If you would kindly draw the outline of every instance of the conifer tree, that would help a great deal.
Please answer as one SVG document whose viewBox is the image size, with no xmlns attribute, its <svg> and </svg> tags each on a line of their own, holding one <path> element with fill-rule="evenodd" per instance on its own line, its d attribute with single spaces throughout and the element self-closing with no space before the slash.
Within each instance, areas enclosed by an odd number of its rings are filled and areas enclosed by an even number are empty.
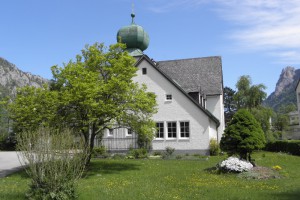
<svg viewBox="0 0 300 200">
<path fill-rule="evenodd" d="M 220 145 L 222 150 L 226 151 L 229 155 L 238 154 L 241 159 L 247 159 L 251 162 L 251 154 L 254 150 L 263 148 L 265 144 L 265 139 L 263 131 L 260 125 L 249 111 L 245 109 L 239 109 L 235 114 L 232 120 L 228 126 L 225 130 L 223 136 L 222 136 Z"/>
</svg>

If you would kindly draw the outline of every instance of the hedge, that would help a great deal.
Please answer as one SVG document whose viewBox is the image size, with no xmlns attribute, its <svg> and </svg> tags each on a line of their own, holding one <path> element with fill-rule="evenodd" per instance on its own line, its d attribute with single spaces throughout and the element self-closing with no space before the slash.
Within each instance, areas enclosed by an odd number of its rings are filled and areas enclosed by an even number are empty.
<svg viewBox="0 0 300 200">
<path fill-rule="evenodd" d="M 270 142 L 266 144 L 265 149 L 265 150 L 275 152 L 282 152 L 289 153 L 293 155 L 300 155 L 300 140 L 283 140 L 285 141 L 280 141 Z"/>
</svg>

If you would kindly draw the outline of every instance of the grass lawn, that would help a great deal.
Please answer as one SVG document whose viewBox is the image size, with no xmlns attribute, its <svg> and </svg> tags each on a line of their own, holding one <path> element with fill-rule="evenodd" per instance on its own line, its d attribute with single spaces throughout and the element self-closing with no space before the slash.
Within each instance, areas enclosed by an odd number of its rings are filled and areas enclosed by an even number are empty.
<svg viewBox="0 0 300 200">
<path fill-rule="evenodd" d="M 132 199 L 136 200 L 149 199 L 184 199 L 188 200 L 193 199 L 235 199 L 239 200 L 244 199 L 277 199 L 298 200 L 300 196 L 300 157 L 278 153 L 258 152 L 253 156 L 259 166 L 271 167 L 277 165 L 282 166 L 281 175 L 284 177 L 280 179 L 256 180 L 242 179 L 233 174 L 217 174 L 208 172 L 206 169 L 213 167 L 225 157 L 211 157 L 207 160 L 203 159 L 185 160 L 153 160 L 149 159 L 141 160 L 115 160 L 111 159 L 101 160 L 93 160 L 90 168 L 83 179 L 79 180 L 79 199 L 94 200 L 103 199 L 107 200 L 112 199 L 119 200 Z M 5 178 L 0 179 L 0 200 L 8 200 L 24 199 L 24 195 L 28 187 L 29 179 L 24 172 L 19 172 Z"/>
</svg>

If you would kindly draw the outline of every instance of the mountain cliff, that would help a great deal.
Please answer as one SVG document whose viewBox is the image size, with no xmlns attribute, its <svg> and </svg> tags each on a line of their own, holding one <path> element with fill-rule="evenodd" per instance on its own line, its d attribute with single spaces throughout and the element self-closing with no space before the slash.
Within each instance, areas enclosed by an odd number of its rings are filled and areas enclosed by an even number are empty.
<svg viewBox="0 0 300 200">
<path fill-rule="evenodd" d="M 284 68 L 281 73 L 278 82 L 277 82 L 275 91 L 269 95 L 267 99 L 265 100 L 264 104 L 272 108 L 277 112 L 280 107 L 281 106 L 291 104 L 291 103 L 296 105 L 296 95 L 295 90 L 296 84 L 297 84 L 300 77 L 300 69 L 296 69 L 293 67 L 289 66 L 285 68 Z"/>
<path fill-rule="evenodd" d="M 36 75 L 34 75 L 30 73 L 24 72 L 18 69 L 15 65 L 0 57 L 0 97 L 3 97 L 9 95 L 13 95 L 15 94 L 18 87 L 31 86 L 40 87 L 45 83 L 48 81 L 48 80 Z"/>
</svg>

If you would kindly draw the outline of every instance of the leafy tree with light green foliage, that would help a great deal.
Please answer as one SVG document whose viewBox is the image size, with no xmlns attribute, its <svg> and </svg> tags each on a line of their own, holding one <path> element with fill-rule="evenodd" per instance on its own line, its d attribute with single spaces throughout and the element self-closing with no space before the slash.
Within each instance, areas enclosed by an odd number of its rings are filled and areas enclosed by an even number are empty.
<svg viewBox="0 0 300 200">
<path fill-rule="evenodd" d="M 228 126 L 225 130 L 220 143 L 221 149 L 225 151 L 230 155 L 237 154 L 239 155 L 241 159 L 247 159 L 251 162 L 251 154 L 254 150 L 263 148 L 265 144 L 265 137 L 262 129 L 260 125 L 249 111 L 245 109 L 241 109 L 236 112 Z"/>
<path fill-rule="evenodd" d="M 250 76 L 246 75 L 243 76 L 242 75 L 236 84 L 236 88 L 239 90 L 235 93 L 234 98 L 235 102 L 236 101 L 238 109 L 242 108 L 246 108 L 250 109 L 255 108 L 260 106 L 267 95 L 264 91 L 266 88 L 266 86 L 262 84 L 252 85 L 251 86 L 252 82 Z"/>
<path fill-rule="evenodd" d="M 237 110 L 242 109 L 247 109 L 251 112 L 250 113 L 254 115 L 255 119 L 259 122 L 264 132 L 266 138 L 268 139 L 273 134 L 271 131 L 271 123 L 270 119 L 274 116 L 274 113 L 272 109 L 263 106 L 262 104 L 265 99 L 267 95 L 264 91 L 266 89 L 265 85 L 262 84 L 252 85 L 252 81 L 250 76 L 246 75 L 242 75 L 239 79 L 236 84 L 237 91 L 233 95 L 233 99 Z"/>
<path fill-rule="evenodd" d="M 297 111 L 297 108 L 295 104 L 286 104 L 288 105 L 283 105 L 279 107 L 278 112 L 275 113 L 273 119 L 272 124 L 273 126 L 275 139 L 280 139 L 289 128 L 289 118 L 288 113 L 293 111 Z"/>
<path fill-rule="evenodd" d="M 155 125 L 151 118 L 156 111 L 156 106 L 155 93 L 147 92 L 145 84 L 141 86 L 133 81 L 133 77 L 136 76 L 137 68 L 135 65 L 135 59 L 125 51 L 125 45 L 119 43 L 111 46 L 107 49 L 103 44 L 96 43 L 91 46 L 86 46 L 81 55 L 77 55 L 76 61 L 71 61 L 62 67 L 52 66 L 52 72 L 54 78 L 48 88 L 38 89 L 28 87 L 21 89 L 16 98 L 9 106 L 12 117 L 19 131 L 31 129 L 36 129 L 41 125 L 59 127 L 69 127 L 81 133 L 85 139 L 85 146 L 92 152 L 95 137 L 102 138 L 104 130 L 108 128 L 125 127 L 130 128 L 136 133 L 145 141 L 151 141 L 153 138 L 153 133 L 155 129 Z"/>
<path fill-rule="evenodd" d="M 37 88 L 29 86 L 26 86 L 18 90 L 17 95 L 13 102 L 9 103 L 8 107 L 9 111 L 10 117 L 13 121 L 13 130 L 17 133 L 28 131 L 35 131 L 41 126 L 47 127 L 48 126 L 56 126 L 60 124 L 57 113 L 59 104 L 58 97 L 58 91 L 49 91 L 49 89 L 46 85 L 42 88 Z"/>
</svg>

